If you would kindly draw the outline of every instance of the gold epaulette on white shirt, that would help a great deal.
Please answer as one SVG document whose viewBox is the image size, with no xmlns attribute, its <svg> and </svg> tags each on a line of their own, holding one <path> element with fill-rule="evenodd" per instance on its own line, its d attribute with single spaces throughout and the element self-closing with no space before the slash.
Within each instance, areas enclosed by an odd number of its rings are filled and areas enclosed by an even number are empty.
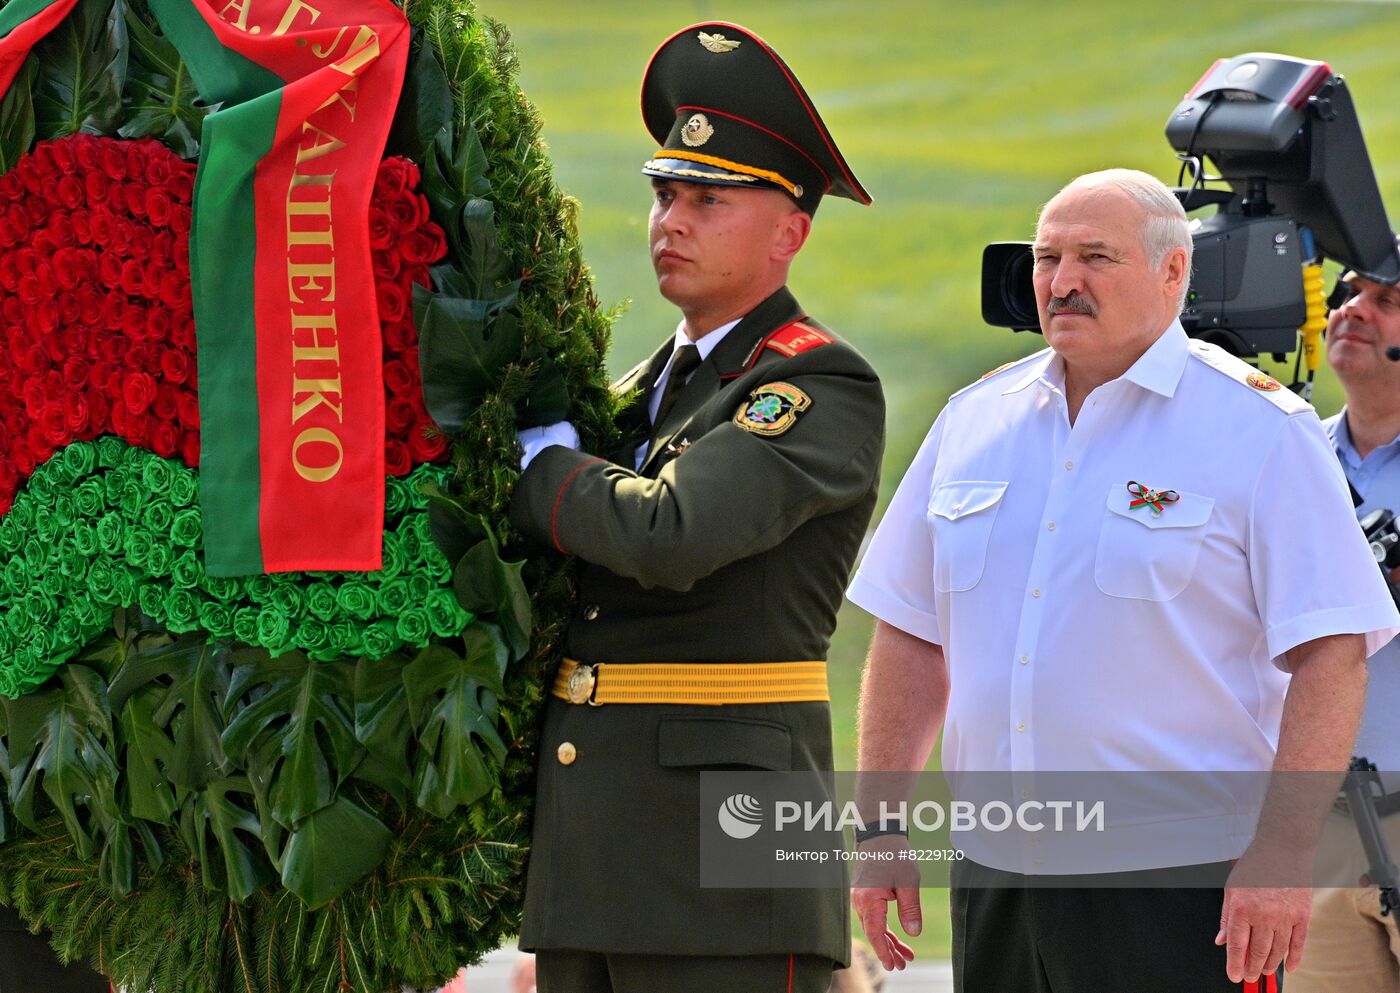
<svg viewBox="0 0 1400 993">
<path fill-rule="evenodd" d="M 994 378 L 1001 376 L 1010 371 L 1024 366 L 1030 362 L 1044 356 L 1049 349 L 1043 348 L 1029 355 L 994 368 L 983 374 L 975 381 L 965 386 L 951 395 L 950 399 L 979 386 Z"/>
<path fill-rule="evenodd" d="M 1250 392 L 1259 395 L 1289 415 L 1293 415 L 1313 410 L 1311 404 L 1270 376 L 1264 373 L 1216 345 L 1193 339 L 1189 343 L 1189 351 L 1192 356 L 1231 379 L 1239 383 Z"/>
</svg>

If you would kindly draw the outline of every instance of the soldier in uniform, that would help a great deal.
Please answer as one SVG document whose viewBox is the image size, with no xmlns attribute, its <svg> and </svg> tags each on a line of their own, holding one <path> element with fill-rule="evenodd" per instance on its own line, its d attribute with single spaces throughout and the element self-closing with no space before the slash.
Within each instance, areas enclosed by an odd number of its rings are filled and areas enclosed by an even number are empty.
<svg viewBox="0 0 1400 993">
<path fill-rule="evenodd" d="M 844 893 L 830 890 L 702 889 L 699 836 L 699 772 L 713 769 L 821 770 L 833 765 L 825 659 L 844 585 L 875 504 L 884 433 L 884 405 L 879 379 L 857 351 L 810 318 L 784 285 L 823 194 L 870 202 L 794 74 L 764 40 L 733 24 L 688 27 L 661 44 L 646 73 L 641 96 L 646 127 L 662 146 L 642 168 L 654 187 L 649 243 L 661 293 L 682 312 L 678 331 L 617 384 L 632 393 L 625 448 L 605 459 L 576 451 L 577 436 L 567 423 L 521 433 L 526 465 L 514 498 L 511 517 L 524 533 L 582 561 L 578 601 L 542 729 L 534 836 L 520 945 L 536 951 L 540 991 L 826 991 L 834 964 L 850 960 L 849 922 Z"/>
</svg>

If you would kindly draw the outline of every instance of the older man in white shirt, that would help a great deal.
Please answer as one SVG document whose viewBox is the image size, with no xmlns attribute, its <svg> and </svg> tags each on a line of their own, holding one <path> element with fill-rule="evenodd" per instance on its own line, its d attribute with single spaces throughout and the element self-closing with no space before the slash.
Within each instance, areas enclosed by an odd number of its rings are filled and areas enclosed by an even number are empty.
<svg viewBox="0 0 1400 993">
<path fill-rule="evenodd" d="M 942 726 L 944 770 L 997 772 L 1022 799 L 1036 795 L 1038 773 L 1167 771 L 1341 771 L 1347 766 L 1365 689 L 1365 657 L 1395 634 L 1397 615 L 1356 525 L 1343 477 L 1313 410 L 1273 380 L 1211 346 L 1189 341 L 1177 319 L 1189 282 L 1191 246 L 1184 213 L 1169 189 L 1144 173 L 1113 169 L 1074 180 L 1045 207 L 1036 233 L 1034 279 L 1048 349 L 997 372 L 951 398 L 895 495 L 848 594 L 879 619 L 863 684 L 860 753 L 862 770 L 921 769 Z M 970 860 L 1001 873 L 1001 890 L 976 888 L 973 867 L 959 862 L 953 876 L 955 983 L 961 990 L 1038 993 L 1143 989 L 1156 993 L 1230 990 L 1296 963 L 1307 931 L 1308 889 L 1245 887 L 1242 880 L 1280 879 L 1306 871 L 1331 791 L 1327 784 L 1285 804 L 1276 787 L 1263 803 L 1165 804 L 1156 817 L 1112 818 L 1095 844 L 1098 871 L 1122 873 L 1197 864 L 1235 873 L 1223 890 L 1021 889 L 1016 882 L 1045 872 L 1084 871 L 1081 863 L 1044 864 L 1040 839 L 1025 833 L 960 838 Z M 913 954 L 886 926 L 887 903 L 896 899 L 906 932 L 920 927 L 917 887 L 856 889 L 854 901 L 867 934 L 887 966 L 899 967 Z"/>
</svg>

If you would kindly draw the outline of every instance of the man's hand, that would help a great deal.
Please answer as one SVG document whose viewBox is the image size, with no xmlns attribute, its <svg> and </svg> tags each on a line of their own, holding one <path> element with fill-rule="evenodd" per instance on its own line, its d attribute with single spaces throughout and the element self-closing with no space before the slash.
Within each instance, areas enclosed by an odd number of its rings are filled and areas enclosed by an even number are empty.
<svg viewBox="0 0 1400 993">
<path fill-rule="evenodd" d="M 1259 885 L 1265 881 L 1300 882 L 1310 879 L 1313 856 L 1311 851 L 1288 851 L 1276 846 L 1266 848 L 1256 842 L 1241 856 L 1226 883 L 1220 929 L 1214 943 L 1227 946 L 1227 975 L 1233 983 L 1257 981 L 1263 975 L 1273 974 L 1282 963 L 1288 972 L 1294 971 L 1300 963 L 1307 934 L 1312 904 L 1312 890 L 1309 886 L 1271 887 Z"/>
<path fill-rule="evenodd" d="M 910 936 L 917 936 L 923 928 L 919 894 L 919 872 L 916 863 L 896 856 L 895 862 L 857 863 L 852 886 L 852 905 L 873 950 L 886 970 L 902 970 L 914 957 L 914 951 L 890 930 L 888 924 L 888 905 L 892 900 L 896 903 L 902 930 Z M 908 838 L 889 834 L 858 845 L 858 851 L 908 851 Z"/>
<path fill-rule="evenodd" d="M 547 426 L 521 429 L 517 432 L 518 442 L 523 451 L 521 462 L 521 470 L 526 469 L 533 458 L 544 449 L 556 445 L 576 449 L 580 447 L 580 438 L 577 431 L 570 421 L 561 421 Z"/>
</svg>

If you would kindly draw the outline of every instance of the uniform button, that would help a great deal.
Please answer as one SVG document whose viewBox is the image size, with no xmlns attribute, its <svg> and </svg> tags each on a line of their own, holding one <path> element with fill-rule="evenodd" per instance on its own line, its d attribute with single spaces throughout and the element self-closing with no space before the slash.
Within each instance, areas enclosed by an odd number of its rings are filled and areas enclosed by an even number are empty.
<svg viewBox="0 0 1400 993">
<path fill-rule="evenodd" d="M 1021 665 L 1026 665 L 1029 663 L 1029 659 L 1028 655 L 1022 655 L 1019 660 Z"/>
<path fill-rule="evenodd" d="M 1029 800 L 1030 795 L 1028 790 L 1023 789 L 1020 793 L 1020 798 L 1023 800 Z"/>
<path fill-rule="evenodd" d="M 577 748 L 570 742 L 565 742 L 560 744 L 557 750 L 557 757 L 559 762 L 563 765 L 568 766 L 573 764 L 577 757 Z"/>
<path fill-rule="evenodd" d="M 1066 461 L 1065 466 L 1066 471 L 1072 471 L 1074 468 L 1074 461 Z"/>
<path fill-rule="evenodd" d="M 1017 724 L 1017 732 L 1024 732 L 1026 728 L 1025 722 L 1022 722 Z"/>
<path fill-rule="evenodd" d="M 1041 595 L 1041 590 L 1038 588 L 1036 588 L 1031 591 L 1032 598 L 1039 598 Z"/>
<path fill-rule="evenodd" d="M 586 621 L 591 621 L 596 620 L 600 613 L 600 609 L 598 605 L 594 604 L 589 604 L 584 608 L 582 617 Z"/>
<path fill-rule="evenodd" d="M 1056 528 L 1055 522 L 1049 522 L 1047 525 L 1047 531 L 1053 532 Z"/>
</svg>

